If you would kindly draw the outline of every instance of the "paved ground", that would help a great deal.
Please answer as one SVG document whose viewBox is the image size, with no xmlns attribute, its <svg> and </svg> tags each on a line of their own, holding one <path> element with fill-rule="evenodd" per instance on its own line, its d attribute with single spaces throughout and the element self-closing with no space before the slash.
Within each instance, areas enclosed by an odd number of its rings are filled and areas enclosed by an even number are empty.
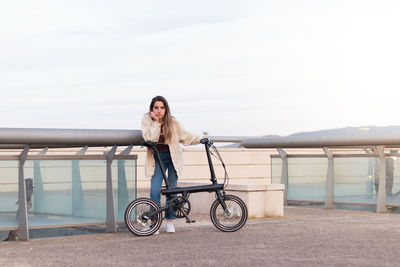
<svg viewBox="0 0 400 267">
<path fill-rule="evenodd" d="M 169 235 L 162 231 L 159 236 L 143 237 L 136 237 L 128 233 L 106 234 L 38 239 L 27 242 L 0 242 L 0 266 L 157 266 L 288 266 L 400 266 L 400 214 L 379 214 L 367 212 L 330 210 L 295 207 L 286 207 L 285 218 L 249 220 L 244 228 L 234 233 L 224 233 L 217 230 L 206 217 L 196 216 L 199 221 L 193 225 L 186 225 L 182 219 L 177 225 L 177 232 Z"/>
</svg>

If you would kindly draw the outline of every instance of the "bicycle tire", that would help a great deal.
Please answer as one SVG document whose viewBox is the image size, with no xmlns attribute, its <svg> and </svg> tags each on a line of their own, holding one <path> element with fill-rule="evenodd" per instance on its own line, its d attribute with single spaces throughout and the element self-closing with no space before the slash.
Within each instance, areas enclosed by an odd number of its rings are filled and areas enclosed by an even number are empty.
<svg viewBox="0 0 400 267">
<path fill-rule="evenodd" d="M 162 221 L 162 212 L 157 213 L 151 218 L 143 218 L 142 215 L 146 212 L 153 210 L 158 210 L 159 206 L 155 202 L 148 198 L 140 198 L 131 202 L 127 207 L 125 211 L 125 224 L 129 231 L 134 234 L 138 236 L 148 236 L 154 234 L 160 228 Z"/>
<path fill-rule="evenodd" d="M 236 196 L 232 195 L 227 195 L 222 198 L 228 208 L 228 213 L 224 211 L 224 210 L 218 198 L 213 203 L 210 209 L 210 217 L 212 222 L 216 228 L 224 232 L 233 232 L 238 230 L 244 226 L 247 221 L 248 215 L 247 207 L 243 200 Z"/>
</svg>

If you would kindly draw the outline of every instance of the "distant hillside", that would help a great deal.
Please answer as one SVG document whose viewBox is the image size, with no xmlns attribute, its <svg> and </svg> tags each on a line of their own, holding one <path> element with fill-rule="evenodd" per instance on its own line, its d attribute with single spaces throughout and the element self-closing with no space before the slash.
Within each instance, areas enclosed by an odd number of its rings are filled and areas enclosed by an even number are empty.
<svg viewBox="0 0 400 267">
<path fill-rule="evenodd" d="M 389 126 L 385 127 L 369 126 L 363 126 L 359 127 L 349 127 L 334 129 L 318 130 L 320 131 L 302 132 L 296 133 L 289 135 L 289 137 L 302 136 L 348 136 L 364 134 L 370 135 L 393 134 L 398 134 L 400 138 L 400 126 Z M 241 147 L 241 143 L 232 143 L 232 144 L 220 146 L 227 148 L 236 148 Z M 277 135 L 265 135 L 264 137 L 272 137 L 270 138 L 279 137 L 284 137 Z"/>
<path fill-rule="evenodd" d="M 363 126 L 361 127 L 348 127 L 336 129 L 330 129 L 317 131 L 307 132 L 301 132 L 290 135 L 288 136 L 344 136 L 355 135 L 366 134 L 370 135 L 391 134 L 399 134 L 400 137 L 400 126 L 389 126 L 385 127 L 367 126 Z"/>
</svg>

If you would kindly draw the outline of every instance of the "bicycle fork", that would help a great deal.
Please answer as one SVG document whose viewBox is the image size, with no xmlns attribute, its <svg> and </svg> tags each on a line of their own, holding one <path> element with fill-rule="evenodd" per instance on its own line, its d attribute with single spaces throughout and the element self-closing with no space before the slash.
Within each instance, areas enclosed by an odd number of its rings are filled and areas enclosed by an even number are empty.
<svg viewBox="0 0 400 267">
<path fill-rule="evenodd" d="M 226 213 L 229 217 L 230 213 L 228 209 L 224 200 L 225 196 L 225 191 L 222 192 L 218 190 L 216 193 L 217 197 L 217 198 L 221 204 L 221 205 L 223 208 L 225 213 Z"/>
</svg>

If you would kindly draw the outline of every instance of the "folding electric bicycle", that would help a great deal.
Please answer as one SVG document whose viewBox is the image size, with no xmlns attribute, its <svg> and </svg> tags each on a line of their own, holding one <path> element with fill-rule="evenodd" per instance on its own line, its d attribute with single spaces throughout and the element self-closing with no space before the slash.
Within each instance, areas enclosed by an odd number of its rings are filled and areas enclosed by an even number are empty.
<svg viewBox="0 0 400 267">
<path fill-rule="evenodd" d="M 164 143 L 144 141 L 143 145 L 153 150 L 160 165 L 163 176 L 165 187 L 161 190 L 161 194 L 167 196 L 168 202 L 160 207 L 155 202 L 148 198 L 139 198 L 131 202 L 126 209 L 125 214 L 125 223 L 128 229 L 134 234 L 140 236 L 149 236 L 156 232 L 160 227 L 165 216 L 161 214 L 168 211 L 178 218 L 186 218 L 186 223 L 191 223 L 195 222 L 188 217 L 191 210 L 191 204 L 189 200 L 190 193 L 206 192 L 215 193 L 216 199 L 211 206 L 210 211 L 210 219 L 217 229 L 226 232 L 233 232 L 238 230 L 245 225 L 248 215 L 247 208 L 243 200 L 236 196 L 232 195 L 227 195 L 224 190 L 228 182 L 228 178 L 225 165 L 217 149 L 208 138 L 204 138 L 200 142 L 205 145 L 205 149 L 211 175 L 211 185 L 205 185 L 186 187 L 177 187 L 171 188 L 167 181 L 167 177 L 159 153 L 158 147 Z M 225 179 L 223 184 L 218 184 L 216 178 L 212 161 L 211 155 L 215 156 L 219 160 L 220 160 L 225 171 Z M 213 152 L 209 151 L 212 147 Z"/>
</svg>

